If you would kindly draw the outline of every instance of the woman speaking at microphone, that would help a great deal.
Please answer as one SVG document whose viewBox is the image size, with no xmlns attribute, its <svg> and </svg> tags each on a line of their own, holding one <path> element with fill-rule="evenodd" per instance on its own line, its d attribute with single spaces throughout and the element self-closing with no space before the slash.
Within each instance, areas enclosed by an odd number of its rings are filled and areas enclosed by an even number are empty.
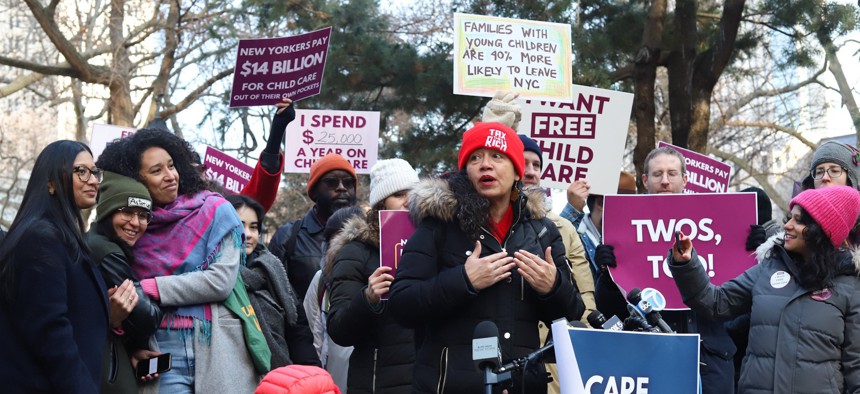
<svg viewBox="0 0 860 394">
<path fill-rule="evenodd" d="M 686 304 L 696 312 L 713 319 L 727 319 L 746 313 L 751 313 L 749 344 L 742 364 L 738 393 L 860 393 L 860 280 L 858 276 L 859 253 L 846 250 L 846 239 L 860 212 L 860 196 L 855 189 L 845 186 L 835 186 L 829 188 L 805 190 L 790 202 L 790 216 L 784 226 L 784 235 L 773 238 L 760 248 L 759 263 L 721 286 L 711 285 L 688 236 L 681 236 L 679 244 L 673 247 L 669 260 L 674 279 Z"/>
<path fill-rule="evenodd" d="M 567 265 L 561 237 L 555 225 L 545 215 L 543 195 L 526 196 L 522 191 L 524 164 L 523 144 L 512 129 L 499 123 L 478 123 L 464 134 L 458 158 L 459 171 L 444 179 L 423 181 L 409 194 L 409 211 L 417 230 L 406 244 L 391 290 L 387 307 L 402 324 L 416 329 L 417 354 L 413 372 L 413 393 L 473 393 L 482 391 L 483 376 L 472 361 L 472 337 L 479 322 L 491 320 L 498 328 L 503 362 L 524 356 L 539 348 L 538 321 L 550 322 L 563 316 L 572 321 L 580 318 L 585 309 Z M 509 393 L 546 393 L 546 382 L 543 365 L 524 376 L 516 373 Z"/>
</svg>

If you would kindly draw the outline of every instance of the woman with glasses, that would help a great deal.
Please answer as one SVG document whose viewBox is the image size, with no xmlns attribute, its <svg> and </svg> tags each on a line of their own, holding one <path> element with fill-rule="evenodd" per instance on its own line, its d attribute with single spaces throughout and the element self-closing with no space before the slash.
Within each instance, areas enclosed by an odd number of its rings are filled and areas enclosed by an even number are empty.
<svg viewBox="0 0 860 394">
<path fill-rule="evenodd" d="M 95 206 L 102 171 L 95 167 L 90 149 L 80 142 L 63 140 L 54 142 L 45 147 L 37 158 L 19 210 L 0 249 L 0 367 L 0 381 L 4 392 L 43 392 L 94 393 L 99 391 L 103 347 L 108 334 L 109 320 L 107 290 L 84 238 L 84 221 L 80 211 Z"/>
<path fill-rule="evenodd" d="M 101 393 L 137 391 L 137 386 L 134 371 L 138 361 L 156 356 L 160 353 L 147 350 L 149 338 L 159 326 L 163 315 L 159 306 L 144 293 L 132 269 L 135 262 L 131 247 L 143 236 L 151 219 L 152 200 L 145 186 L 133 179 L 106 170 L 101 185 L 96 220 L 87 235 L 87 242 L 92 252 L 94 261 L 98 264 L 108 288 L 112 291 L 110 320 L 112 333 L 106 346 L 102 377 Z M 134 358 L 130 357 L 127 349 L 132 350 Z M 151 380 L 155 376 L 149 376 L 146 380 Z"/>
<path fill-rule="evenodd" d="M 151 350 L 171 354 L 172 369 L 144 387 L 144 392 L 184 393 L 253 392 L 258 380 L 257 375 L 268 371 L 270 360 L 270 352 L 258 327 L 244 287 L 238 276 L 239 267 L 243 260 L 243 227 L 233 207 L 221 195 L 205 190 L 205 184 L 192 165 L 192 149 L 187 142 L 167 131 L 143 129 L 130 136 L 108 144 L 98 161 L 102 168 L 137 180 L 145 186 L 152 199 L 152 219 L 143 234 L 134 244 L 132 270 L 140 281 L 144 293 L 159 303 L 165 315 L 148 345 Z M 122 227 L 123 232 L 128 236 L 136 235 L 131 227 Z"/>
</svg>

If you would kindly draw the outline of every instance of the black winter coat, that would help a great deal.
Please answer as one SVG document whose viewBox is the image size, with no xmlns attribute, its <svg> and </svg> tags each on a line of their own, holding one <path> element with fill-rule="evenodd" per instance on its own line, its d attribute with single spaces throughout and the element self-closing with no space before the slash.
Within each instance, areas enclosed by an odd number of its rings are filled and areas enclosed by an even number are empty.
<svg viewBox="0 0 860 394">
<path fill-rule="evenodd" d="M 542 321 L 549 325 L 555 319 L 565 317 L 571 321 L 579 320 L 584 311 L 584 306 L 565 259 L 565 251 L 561 237 L 555 225 L 545 217 L 543 196 L 520 197 L 513 204 L 514 222 L 502 245 L 485 228 L 480 237 L 482 257 L 506 250 L 511 255 L 520 248 L 543 257 L 543 244 L 552 246 L 553 261 L 557 268 L 556 283 L 548 294 L 541 296 L 513 269 L 510 278 L 478 292 L 473 289 L 465 273 L 465 261 L 475 246 L 475 239 L 464 233 L 455 217 L 459 195 L 455 195 L 445 180 L 427 180 L 411 191 L 409 205 L 417 230 L 406 244 L 391 292 L 388 306 L 401 323 L 416 329 L 418 346 L 413 377 L 413 393 L 481 393 L 483 376 L 472 361 L 472 342 L 475 325 L 486 320 L 494 322 L 498 327 L 502 361 L 507 362 L 526 355 L 540 347 L 537 322 Z M 545 370 L 542 365 L 527 376 L 524 391 L 520 375 L 515 374 L 511 393 L 546 393 Z"/>
<path fill-rule="evenodd" d="M 287 272 L 300 304 L 302 304 L 306 292 L 315 274 L 320 268 L 320 262 L 323 254 L 322 245 L 324 241 L 324 226 L 317 220 L 313 206 L 302 219 L 287 223 L 278 229 L 268 245 L 268 250 L 282 262 Z M 300 226 L 291 251 L 287 250 L 290 239 L 295 226 Z"/>
<path fill-rule="evenodd" d="M 415 351 L 413 331 L 398 324 L 391 315 L 385 300 L 377 308 L 368 303 L 364 294 L 370 276 L 380 265 L 378 232 L 371 231 L 366 221 L 361 218 L 353 218 L 346 222 L 340 233 L 331 242 L 326 257 L 327 263 L 332 269 L 332 280 L 330 294 L 330 307 L 327 317 L 327 330 L 331 338 L 340 346 L 355 346 L 350 358 L 348 376 L 348 393 L 384 393 L 393 394 L 410 392 Z"/>
<path fill-rule="evenodd" d="M 99 388 L 102 356 L 108 333 L 109 321 L 105 283 L 87 251 L 82 251 L 78 260 L 73 260 L 74 251 L 52 222 L 40 219 L 25 231 L 11 256 L 3 263 L 12 265 L 15 285 L 10 302 L 0 301 L 0 378 L 3 393 L 61 392 L 66 393 L 97 393 Z"/>
</svg>

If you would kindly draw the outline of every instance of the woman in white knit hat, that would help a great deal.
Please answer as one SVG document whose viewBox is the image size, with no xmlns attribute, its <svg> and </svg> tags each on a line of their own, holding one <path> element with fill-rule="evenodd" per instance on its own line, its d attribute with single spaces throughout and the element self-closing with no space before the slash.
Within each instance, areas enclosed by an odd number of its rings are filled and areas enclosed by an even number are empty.
<svg viewBox="0 0 860 394">
<path fill-rule="evenodd" d="M 379 246 L 379 223 L 378 214 L 380 210 L 406 210 L 408 193 L 419 181 L 417 174 L 409 163 L 401 159 L 379 160 L 371 170 L 370 201 L 371 208 L 365 218 L 355 217 L 347 221 L 342 231 L 332 240 L 326 255 L 326 273 L 332 278 L 329 313 L 327 319 L 327 329 L 330 337 L 340 346 L 354 346 L 349 364 L 347 393 L 411 393 L 412 367 L 415 349 L 413 339 L 413 331 L 398 325 L 388 313 L 385 300 L 380 297 L 387 292 L 394 278 L 390 273 L 391 267 L 380 267 Z"/>
</svg>

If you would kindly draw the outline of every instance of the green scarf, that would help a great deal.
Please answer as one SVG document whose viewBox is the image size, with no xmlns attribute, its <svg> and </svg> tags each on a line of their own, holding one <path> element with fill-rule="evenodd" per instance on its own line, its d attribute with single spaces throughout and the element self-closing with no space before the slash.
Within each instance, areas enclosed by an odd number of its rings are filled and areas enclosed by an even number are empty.
<svg viewBox="0 0 860 394">
<path fill-rule="evenodd" d="M 252 306 L 243 281 L 239 274 L 229 297 L 224 301 L 224 305 L 231 311 L 238 316 L 242 323 L 245 341 L 256 371 L 261 375 L 266 374 L 271 368 L 271 351 L 262 332 L 254 310 Z"/>
</svg>

